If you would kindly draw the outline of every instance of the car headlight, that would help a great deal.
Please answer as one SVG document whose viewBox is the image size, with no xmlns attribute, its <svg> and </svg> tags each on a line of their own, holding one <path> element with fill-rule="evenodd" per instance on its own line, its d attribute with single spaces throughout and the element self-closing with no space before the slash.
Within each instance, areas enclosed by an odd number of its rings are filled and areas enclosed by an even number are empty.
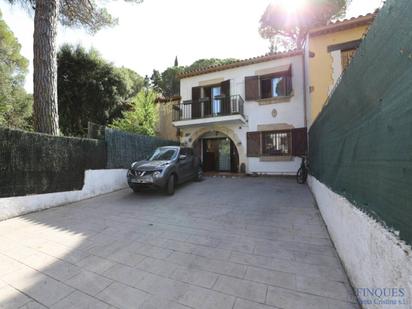
<svg viewBox="0 0 412 309">
<path fill-rule="evenodd" d="M 156 171 L 153 173 L 153 177 L 156 178 L 161 177 L 161 175 L 162 171 Z"/>
</svg>

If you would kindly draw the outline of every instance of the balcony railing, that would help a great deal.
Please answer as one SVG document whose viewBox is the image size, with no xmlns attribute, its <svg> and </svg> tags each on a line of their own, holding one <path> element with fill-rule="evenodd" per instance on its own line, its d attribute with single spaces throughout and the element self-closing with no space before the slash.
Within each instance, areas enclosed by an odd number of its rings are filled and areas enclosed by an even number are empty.
<svg viewBox="0 0 412 309">
<path fill-rule="evenodd" d="M 244 102 L 243 98 L 239 95 L 234 95 L 226 97 L 222 96 L 213 98 L 215 99 L 205 98 L 201 98 L 197 100 L 184 101 L 180 103 L 173 106 L 173 121 L 189 120 L 233 115 L 243 115 L 244 109 Z"/>
</svg>

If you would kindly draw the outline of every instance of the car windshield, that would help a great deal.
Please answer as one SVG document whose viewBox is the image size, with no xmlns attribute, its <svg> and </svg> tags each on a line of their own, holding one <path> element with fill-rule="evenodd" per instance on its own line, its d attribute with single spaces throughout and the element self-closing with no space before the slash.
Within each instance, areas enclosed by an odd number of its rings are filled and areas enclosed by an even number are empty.
<svg viewBox="0 0 412 309">
<path fill-rule="evenodd" d="M 169 160 L 171 160 L 177 155 L 177 151 L 176 149 L 168 148 L 157 148 L 153 154 L 149 159 L 149 161 Z"/>
</svg>

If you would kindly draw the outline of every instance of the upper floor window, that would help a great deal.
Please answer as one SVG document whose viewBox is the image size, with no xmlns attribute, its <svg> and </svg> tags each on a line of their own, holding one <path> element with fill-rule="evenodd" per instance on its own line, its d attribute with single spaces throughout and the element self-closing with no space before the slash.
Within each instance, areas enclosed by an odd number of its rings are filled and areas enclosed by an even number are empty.
<svg viewBox="0 0 412 309">
<path fill-rule="evenodd" d="M 253 76 L 245 77 L 245 96 L 246 100 L 255 100 L 273 98 L 278 98 L 291 96 L 293 87 L 292 86 L 292 72 L 290 66 L 289 69 L 285 71 L 279 72 L 274 73 L 261 76 Z"/>
<path fill-rule="evenodd" d="M 291 87 L 289 89 L 287 86 L 289 77 L 287 73 L 283 75 L 277 75 L 269 77 L 262 77 L 260 81 L 261 94 L 261 98 L 267 98 L 287 96 L 290 95 Z"/>
<path fill-rule="evenodd" d="M 220 114 L 221 112 L 221 101 L 219 98 L 221 95 L 221 88 L 220 86 L 216 86 L 211 88 L 212 107 L 212 114 L 215 115 Z"/>
<path fill-rule="evenodd" d="M 341 53 L 341 60 L 342 70 L 345 70 L 349 64 L 356 51 L 356 49 L 349 49 L 347 50 L 342 50 Z"/>
<path fill-rule="evenodd" d="M 361 40 L 355 40 L 353 41 L 352 41 L 341 43 L 336 44 L 328 46 L 327 49 L 328 53 L 340 53 L 341 59 L 341 65 L 342 71 L 346 69 L 355 53 L 361 42 Z"/>
<path fill-rule="evenodd" d="M 191 119 L 208 117 L 212 117 L 231 114 L 233 112 L 231 104 L 230 80 L 226 80 L 218 84 L 202 86 L 192 87 L 192 99 L 190 103 L 190 107 Z"/>
</svg>

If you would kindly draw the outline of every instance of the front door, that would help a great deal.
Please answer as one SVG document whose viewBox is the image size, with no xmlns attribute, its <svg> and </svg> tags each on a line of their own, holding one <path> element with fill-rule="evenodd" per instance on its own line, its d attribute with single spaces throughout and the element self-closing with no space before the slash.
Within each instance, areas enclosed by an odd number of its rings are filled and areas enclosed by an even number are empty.
<svg viewBox="0 0 412 309">
<path fill-rule="evenodd" d="M 204 171 L 227 172 L 231 171 L 231 143 L 230 139 L 226 138 L 204 138 L 203 141 L 203 167 Z"/>
<path fill-rule="evenodd" d="M 230 145 L 230 140 L 226 138 L 219 141 L 219 153 L 218 158 L 219 156 L 218 169 L 219 171 L 223 171 L 230 172 L 231 168 L 231 164 Z"/>
</svg>

